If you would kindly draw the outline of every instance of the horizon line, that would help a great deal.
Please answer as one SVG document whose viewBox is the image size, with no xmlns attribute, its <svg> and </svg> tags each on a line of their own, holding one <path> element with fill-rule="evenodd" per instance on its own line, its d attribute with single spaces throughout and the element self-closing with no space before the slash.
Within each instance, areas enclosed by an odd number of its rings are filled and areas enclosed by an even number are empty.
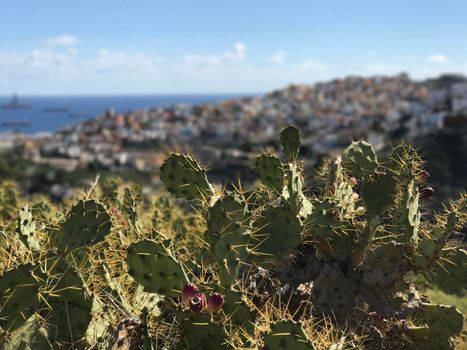
<svg viewBox="0 0 467 350">
<path fill-rule="evenodd" d="M 367 75 L 361 74 L 349 74 L 332 78 L 320 80 L 313 82 L 290 82 L 279 87 L 271 88 L 266 91 L 258 92 L 235 91 L 229 92 L 147 92 L 143 93 L 133 92 L 118 92 L 114 93 L 110 92 L 100 93 L 43 93 L 31 93 L 21 94 L 21 96 L 28 97 L 95 97 L 126 96 L 188 96 L 239 95 L 257 96 L 284 89 L 290 86 L 297 85 L 301 85 L 314 86 L 314 85 L 332 82 L 336 80 L 343 80 L 351 78 L 360 78 L 364 79 L 373 78 L 394 78 L 403 75 L 405 75 L 414 82 L 427 82 L 425 81 L 440 79 L 441 77 L 450 76 L 467 79 L 467 75 L 459 72 L 446 72 L 438 74 L 437 75 L 423 78 L 412 78 L 408 72 L 399 72 L 401 73 L 389 74 L 371 74 Z M 20 95 L 17 91 L 13 90 L 10 94 L 0 93 L 0 98 L 10 97 L 13 95 Z"/>
</svg>

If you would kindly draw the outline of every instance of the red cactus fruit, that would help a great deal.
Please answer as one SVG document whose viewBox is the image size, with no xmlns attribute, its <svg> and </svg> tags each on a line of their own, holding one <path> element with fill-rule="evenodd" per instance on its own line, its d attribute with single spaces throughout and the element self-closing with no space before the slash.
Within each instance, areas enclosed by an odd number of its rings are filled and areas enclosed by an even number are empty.
<svg viewBox="0 0 467 350">
<path fill-rule="evenodd" d="M 198 294 L 190 299 L 189 303 L 189 307 L 191 311 L 196 312 L 201 312 L 206 306 L 206 295 L 203 293 L 198 293 Z"/>
<path fill-rule="evenodd" d="M 208 299 L 207 310 L 210 312 L 216 311 L 220 309 L 223 306 L 224 302 L 224 295 L 218 293 L 214 293 L 210 295 Z"/>
<path fill-rule="evenodd" d="M 426 182 L 430 175 L 428 171 L 422 170 L 424 171 L 421 171 L 418 175 L 418 176 L 422 182 Z"/>
<path fill-rule="evenodd" d="M 420 196 L 421 198 L 425 198 L 433 196 L 435 193 L 434 189 L 431 187 L 426 187 L 420 190 Z"/>
<path fill-rule="evenodd" d="M 189 283 L 185 285 L 182 291 L 182 302 L 187 305 L 189 304 L 191 298 L 197 296 L 198 292 L 198 287 L 195 285 L 191 283 Z"/>
</svg>

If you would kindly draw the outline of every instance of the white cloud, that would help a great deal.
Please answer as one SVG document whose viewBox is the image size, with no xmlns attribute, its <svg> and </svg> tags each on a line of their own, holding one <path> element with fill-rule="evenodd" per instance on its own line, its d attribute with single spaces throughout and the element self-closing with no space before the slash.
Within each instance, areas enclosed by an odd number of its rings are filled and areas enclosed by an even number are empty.
<svg viewBox="0 0 467 350">
<path fill-rule="evenodd" d="M 159 70 L 158 66 L 161 61 L 159 58 L 139 52 L 132 52 L 121 50 L 116 50 L 102 49 L 97 52 L 96 56 L 91 59 L 83 61 L 79 66 L 80 70 L 83 74 L 91 75 L 95 74 L 102 75 L 108 75 L 130 78 L 142 78 L 140 77 L 152 78 L 159 75 Z"/>
<path fill-rule="evenodd" d="M 36 79 L 63 78 L 67 78 L 75 74 L 76 57 L 77 53 L 75 49 L 69 48 L 58 50 L 46 47 L 44 48 L 37 48 L 28 53 L 24 53 L 13 51 L 0 51 L 0 79 Z"/>
<path fill-rule="evenodd" d="M 270 57 L 270 62 L 274 63 L 279 64 L 284 62 L 286 56 L 286 52 L 282 51 L 279 51 Z"/>
<path fill-rule="evenodd" d="M 279 51 L 273 57 L 275 62 L 282 63 L 267 66 L 247 60 L 247 47 L 241 42 L 236 42 L 230 50 L 211 54 L 190 54 L 170 60 L 144 52 L 102 48 L 89 57 L 83 58 L 73 44 L 76 40 L 55 38 L 45 41 L 43 45 L 26 52 L 0 50 L 0 93 L 8 93 L 13 90 L 23 93 L 34 93 L 51 91 L 61 93 L 79 93 L 84 91 L 89 93 L 136 92 L 156 92 L 197 91 L 201 92 L 266 90 L 295 82 L 311 83 L 319 79 L 331 78 L 327 64 L 311 59 L 297 63 L 284 63 L 285 52 Z"/>
<path fill-rule="evenodd" d="M 195 54 L 186 54 L 183 58 L 184 62 L 190 65 L 217 65 L 237 63 L 245 60 L 246 56 L 246 46 L 241 42 L 235 42 L 233 51 L 227 51 L 223 53 L 217 55 L 213 54 L 209 55 Z"/>
<path fill-rule="evenodd" d="M 388 64 L 380 63 L 371 63 L 367 65 L 366 70 L 368 74 L 386 75 L 390 75 L 400 73 L 404 70 L 400 68 L 400 67 Z"/>
<path fill-rule="evenodd" d="M 46 39 L 46 44 L 52 46 L 70 46 L 75 45 L 78 41 L 76 37 L 69 35 L 63 35 L 51 38 L 50 37 L 47 41 Z"/>
<path fill-rule="evenodd" d="M 313 71 L 322 72 L 327 70 L 329 68 L 324 63 L 311 59 L 305 61 L 299 65 L 299 69 L 306 71 Z"/>
<path fill-rule="evenodd" d="M 427 61 L 431 63 L 443 63 L 447 62 L 448 59 L 447 56 L 446 56 L 442 54 L 436 54 L 429 57 L 428 57 Z"/>
</svg>

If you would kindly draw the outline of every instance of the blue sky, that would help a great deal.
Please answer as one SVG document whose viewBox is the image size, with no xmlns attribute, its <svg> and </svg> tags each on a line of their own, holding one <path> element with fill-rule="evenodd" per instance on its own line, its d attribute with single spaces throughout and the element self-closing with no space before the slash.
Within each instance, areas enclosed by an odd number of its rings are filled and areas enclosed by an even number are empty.
<svg viewBox="0 0 467 350">
<path fill-rule="evenodd" d="M 15 91 L 24 94 L 82 94 L 259 92 L 268 91 L 292 83 L 311 83 L 349 75 L 389 75 L 405 71 L 418 80 L 445 72 L 467 73 L 467 20 L 467 1 L 375 0 L 328 0 L 324 1 L 304 0 L 222 0 L 119 1 L 115 0 L 0 0 L 0 95 L 7 95 Z"/>
</svg>

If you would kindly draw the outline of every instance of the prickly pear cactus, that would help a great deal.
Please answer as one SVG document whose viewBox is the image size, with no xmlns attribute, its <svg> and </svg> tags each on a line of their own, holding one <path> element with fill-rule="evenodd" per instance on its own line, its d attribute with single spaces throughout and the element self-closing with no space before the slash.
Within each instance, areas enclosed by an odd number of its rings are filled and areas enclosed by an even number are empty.
<svg viewBox="0 0 467 350">
<path fill-rule="evenodd" d="M 377 215 L 382 216 L 393 206 L 395 199 L 397 183 L 392 174 L 388 173 L 375 173 L 373 176 L 365 178 L 362 183 L 360 190 L 360 195 L 367 210 L 370 215 Z"/>
<path fill-rule="evenodd" d="M 230 348 L 228 344 L 228 334 L 225 328 L 220 324 L 212 322 L 209 315 L 192 312 L 178 312 L 177 313 L 177 322 L 182 326 L 184 340 L 188 350 L 200 350 L 204 349 L 209 350 L 225 349 L 226 350 Z"/>
<path fill-rule="evenodd" d="M 302 239 L 301 232 L 302 226 L 300 221 L 289 208 L 277 207 L 268 207 L 261 213 L 259 218 L 255 221 L 254 226 L 257 230 L 253 237 L 256 242 L 254 248 L 260 256 L 276 258 L 286 256 L 296 250 Z"/>
<path fill-rule="evenodd" d="M 41 287 L 41 273 L 31 264 L 24 264 L 4 272 L 0 278 L 0 327 L 4 330 L 12 331 L 23 325 L 36 311 L 40 304 L 39 291 Z"/>
<path fill-rule="evenodd" d="M 280 321 L 272 325 L 270 331 L 264 335 L 264 345 L 263 349 L 266 350 L 288 349 L 305 350 L 314 349 L 314 346 L 311 345 L 301 325 L 291 320 L 286 320 L 284 321 Z"/>
<path fill-rule="evenodd" d="M 37 252 L 40 250 L 40 246 L 38 237 L 36 233 L 36 225 L 33 218 L 32 211 L 27 205 L 20 210 L 18 219 L 17 220 L 17 233 L 22 242 L 30 249 L 35 252 Z"/>
<path fill-rule="evenodd" d="M 48 329 L 50 338 L 58 342 L 71 346 L 82 340 L 87 330 L 92 317 L 91 310 L 92 310 L 93 300 L 89 294 L 83 286 L 84 282 L 79 274 L 71 269 L 68 269 L 60 278 L 53 293 L 54 296 L 50 299 L 51 308 L 46 318 L 49 325 Z"/>
<path fill-rule="evenodd" d="M 285 184 L 285 173 L 283 165 L 279 158 L 271 154 L 263 154 L 256 159 L 255 170 L 257 174 L 261 181 L 264 185 L 274 189 L 280 193 L 282 192 Z"/>
<path fill-rule="evenodd" d="M 444 263 L 440 264 L 437 264 L 428 271 L 428 279 L 444 292 L 451 293 L 462 294 L 467 287 L 467 276 L 466 272 L 467 268 L 467 251 L 464 249 L 457 249 L 453 250 L 449 250 L 443 253 L 441 257 Z"/>
<path fill-rule="evenodd" d="M 150 240 L 145 240 L 134 243 L 128 247 L 126 262 L 128 266 L 128 272 L 133 279 L 144 287 L 145 291 L 154 293 L 158 293 L 167 296 L 175 296 L 179 294 L 185 284 L 188 283 L 188 279 L 182 266 L 171 254 L 167 248 L 161 243 Z"/>
<path fill-rule="evenodd" d="M 345 167 L 349 170 L 350 174 L 358 178 L 362 178 L 367 176 L 371 174 L 375 171 L 378 166 L 377 156 L 372 145 L 364 141 L 354 141 L 344 152 L 344 163 Z"/>
<path fill-rule="evenodd" d="M 10 350 L 43 350 L 50 349 L 51 346 L 46 336 L 47 332 L 44 326 L 44 321 L 40 319 L 40 317 L 33 315 L 27 320 L 25 324 L 12 333 L 11 339 L 2 344 L 3 348 L 1 349 Z"/>
<path fill-rule="evenodd" d="M 58 248 L 62 251 L 67 251 L 82 248 L 91 244 L 97 243 L 103 240 L 110 231 L 111 227 L 111 220 L 109 215 L 103 205 L 93 200 L 82 200 L 73 206 L 59 232 L 59 239 Z"/>
<path fill-rule="evenodd" d="M 297 128 L 292 126 L 287 126 L 280 134 L 280 140 L 283 147 L 285 153 L 289 160 L 289 161 L 293 161 L 297 158 L 299 151 L 301 143 L 300 138 L 300 133 Z"/>
<path fill-rule="evenodd" d="M 214 195 L 214 191 L 211 185 L 206 178 L 206 170 L 201 167 L 193 158 L 185 155 L 174 153 L 164 162 L 161 168 L 161 180 L 165 185 L 168 191 L 178 198 L 184 198 L 189 200 L 196 199 L 204 199 Z"/>
<path fill-rule="evenodd" d="M 195 201 L 180 201 L 152 195 L 117 182 L 94 186 L 70 209 L 37 197 L 32 203 L 46 202 L 47 206 L 18 207 L 20 201 L 10 186 L 0 186 L 0 342 L 5 349 L 66 349 L 71 348 L 116 349 L 126 344 L 143 344 L 143 348 L 178 349 L 365 349 L 380 348 L 449 349 L 454 347 L 454 338 L 462 332 L 463 316 L 453 307 L 430 304 L 427 297 L 418 292 L 412 273 L 424 275 L 428 286 L 464 296 L 466 283 L 466 253 L 453 232 L 461 231 L 467 217 L 467 197 L 463 194 L 431 219 L 421 213 L 427 177 L 416 151 L 405 145 L 397 147 L 389 159 L 378 159 L 372 147 L 363 141 L 352 142 L 342 156 L 326 163 L 317 175 L 316 187 L 310 192 L 305 187 L 304 164 L 299 160 L 300 140 L 298 129 L 289 126 L 279 135 L 283 150 L 282 159 L 270 153 L 258 157 L 254 166 L 262 185 L 244 190 L 241 184 L 227 185 L 215 191 L 207 179 L 206 172 L 191 156 L 173 153 L 161 167 L 161 180 L 176 197 Z M 108 330 L 112 330 L 111 343 L 105 339 Z"/>
<path fill-rule="evenodd" d="M 255 322 L 255 317 L 253 312 L 244 299 L 245 298 L 244 294 L 240 291 L 233 289 L 225 289 L 223 291 L 225 295 L 225 303 L 223 307 L 223 311 L 227 316 L 229 320 L 234 326 L 244 330 L 249 334 L 251 334 L 254 332 Z"/>
<path fill-rule="evenodd" d="M 350 312 L 355 305 L 355 301 L 358 290 L 358 284 L 351 276 L 347 276 L 340 265 L 336 263 L 324 265 L 318 276 L 314 279 L 313 294 L 313 303 L 317 314 L 322 314 L 334 316 L 338 319 L 344 317 Z"/>
<path fill-rule="evenodd" d="M 412 341 L 409 347 L 420 349 L 435 350 L 453 349 L 453 336 L 460 333 L 463 327 L 464 319 L 463 315 L 454 306 L 437 305 L 422 303 L 418 311 L 417 316 L 420 317 L 425 326 L 428 328 L 426 332 L 422 332 L 420 337 L 420 332 L 413 332 Z"/>
</svg>

